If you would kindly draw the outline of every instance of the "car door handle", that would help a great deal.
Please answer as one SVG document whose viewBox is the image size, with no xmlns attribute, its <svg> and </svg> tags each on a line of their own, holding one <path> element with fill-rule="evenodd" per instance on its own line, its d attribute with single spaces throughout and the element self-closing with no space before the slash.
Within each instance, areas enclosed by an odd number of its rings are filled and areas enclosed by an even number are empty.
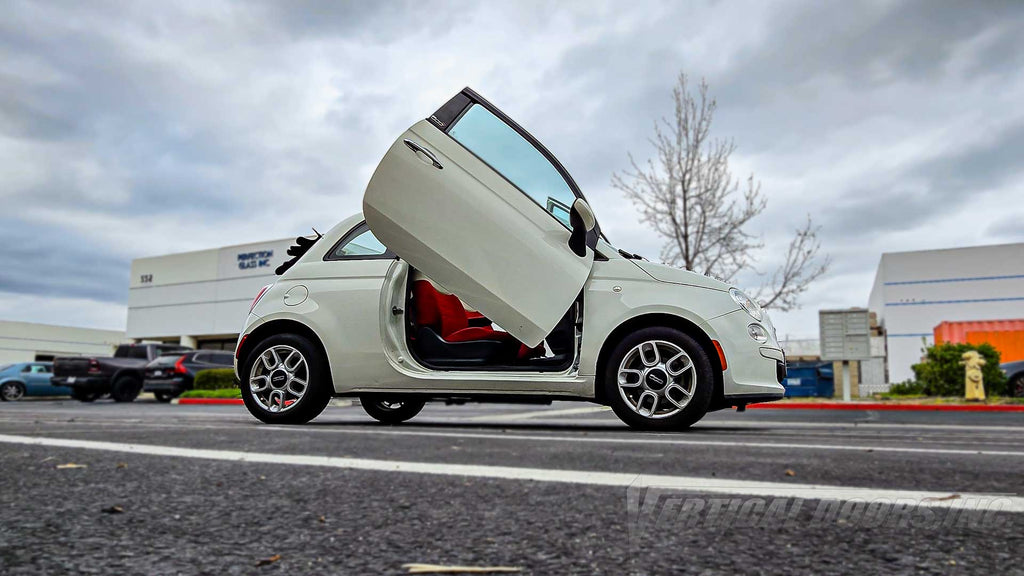
<svg viewBox="0 0 1024 576">
<path fill-rule="evenodd" d="M 411 150 L 415 152 L 418 156 L 421 154 L 426 157 L 435 168 L 439 169 L 443 169 L 443 167 L 434 154 L 416 142 L 408 139 L 404 139 L 404 144 Z"/>
</svg>

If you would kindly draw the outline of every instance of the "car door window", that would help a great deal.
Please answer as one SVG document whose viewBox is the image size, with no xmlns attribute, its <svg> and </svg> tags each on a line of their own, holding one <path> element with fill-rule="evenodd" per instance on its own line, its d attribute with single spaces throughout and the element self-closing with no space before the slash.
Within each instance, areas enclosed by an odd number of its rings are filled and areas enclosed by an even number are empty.
<svg viewBox="0 0 1024 576">
<path fill-rule="evenodd" d="M 324 260 L 378 259 L 387 259 L 394 258 L 394 254 L 389 250 L 375 237 L 366 224 L 362 223 L 344 236 L 328 254 Z"/>
<path fill-rule="evenodd" d="M 569 212 L 576 196 L 560 173 L 540 151 L 515 130 L 481 105 L 473 104 L 449 131 L 449 135 L 500 174 L 521 191 L 530 197 L 565 226 L 570 227 Z"/>
</svg>

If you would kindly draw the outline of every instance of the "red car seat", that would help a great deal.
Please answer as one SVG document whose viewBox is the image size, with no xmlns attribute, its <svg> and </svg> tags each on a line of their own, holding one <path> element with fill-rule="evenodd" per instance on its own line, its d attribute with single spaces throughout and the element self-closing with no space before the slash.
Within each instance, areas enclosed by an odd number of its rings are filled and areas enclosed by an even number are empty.
<svg viewBox="0 0 1024 576">
<path fill-rule="evenodd" d="M 466 310 L 457 296 L 439 292 L 431 283 L 425 280 L 418 280 L 413 283 L 413 296 L 415 304 L 415 320 L 418 325 L 429 327 L 436 331 L 444 341 L 451 343 L 484 340 L 499 341 L 517 349 L 514 357 L 520 359 L 530 358 L 543 354 L 544 350 L 543 345 L 531 349 L 522 344 L 513 336 L 506 332 L 495 330 L 489 326 L 469 326 L 471 316 Z M 482 315 L 476 314 L 472 317 L 479 317 Z"/>
</svg>

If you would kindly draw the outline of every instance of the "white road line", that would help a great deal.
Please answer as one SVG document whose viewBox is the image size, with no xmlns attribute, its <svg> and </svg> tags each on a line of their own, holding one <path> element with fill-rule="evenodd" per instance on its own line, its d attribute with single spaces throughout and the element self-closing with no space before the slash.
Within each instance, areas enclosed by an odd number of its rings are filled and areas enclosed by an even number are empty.
<svg viewBox="0 0 1024 576">
<path fill-rule="evenodd" d="M 726 448 L 761 448 L 838 451 L 905 453 L 940 455 L 970 455 L 1012 457 L 1024 457 L 1024 451 L 942 448 L 923 448 L 873 445 L 851 445 L 780 442 L 757 442 L 726 440 L 702 440 L 677 438 L 672 433 L 648 434 L 636 433 L 636 437 L 532 435 L 513 432 L 502 433 L 448 432 L 422 430 L 362 429 L 335 427 L 305 426 L 276 426 L 256 425 L 246 429 L 253 431 L 309 432 L 334 434 L 410 436 L 525 441 L 655 445 L 710 446 Z M 238 429 L 238 425 L 170 424 L 148 423 L 129 423 L 128 428 L 189 429 Z M 127 424 L 107 422 L 88 423 L 81 421 L 72 424 L 76 426 L 94 426 L 108 430 L 122 427 Z M 52 434 L 59 434 L 64 430 L 53 430 Z M 836 437 L 837 441 L 844 438 Z"/>
<path fill-rule="evenodd" d="M 811 428 L 845 430 L 861 429 L 936 430 L 965 431 L 992 431 L 1024 433 L 1024 426 L 984 425 L 925 424 L 914 424 L 910 423 L 892 424 L 858 421 L 827 423 L 803 422 L 795 422 L 783 420 L 761 421 L 742 421 L 707 418 L 694 425 L 693 430 L 703 430 L 721 428 L 778 429 L 793 428 Z M 620 423 L 615 417 L 607 419 L 577 419 L 571 420 L 572 424 L 581 426 L 592 425 L 606 425 Z M 430 415 L 424 415 L 421 419 L 425 420 Z"/>
<path fill-rule="evenodd" d="M 486 414 L 465 418 L 464 420 L 476 421 L 487 420 L 498 420 L 502 421 L 541 418 L 552 416 L 564 416 L 580 414 L 585 414 L 610 411 L 612 408 L 605 406 L 588 406 L 584 407 L 555 410 L 538 410 L 526 412 L 520 412 L 509 414 Z"/>
<path fill-rule="evenodd" d="M 442 432 L 418 430 L 390 430 L 325 428 L 277 426 L 267 426 L 260 428 L 284 431 L 321 432 L 326 433 L 413 436 L 502 440 L 625 444 L 650 445 L 711 446 L 726 448 L 771 448 L 873 452 L 890 452 L 947 455 L 974 455 L 1012 457 L 1024 457 L 1024 451 L 1003 451 L 900 447 L 861 445 L 803 444 L 767 442 L 750 442 L 703 440 L 691 440 L 667 438 L 668 434 L 652 435 L 648 434 L 635 438 L 580 436 L 530 435 L 513 433 L 495 434 L 464 432 Z"/>
<path fill-rule="evenodd" d="M 965 502 L 984 503 L 982 508 L 1005 512 L 1024 513 L 1024 497 L 1004 495 L 959 493 L 803 484 L 796 484 L 694 477 L 479 465 L 412 462 L 306 455 L 281 454 L 186 448 L 167 446 L 35 437 L 0 434 L 0 443 L 93 450 L 146 455 L 236 462 L 325 467 L 369 471 L 408 473 L 607 486 L 630 488 L 652 487 L 687 492 L 741 495 L 764 497 L 830 500 L 883 500 L 912 503 L 919 506 L 941 508 L 961 508 Z"/>
</svg>

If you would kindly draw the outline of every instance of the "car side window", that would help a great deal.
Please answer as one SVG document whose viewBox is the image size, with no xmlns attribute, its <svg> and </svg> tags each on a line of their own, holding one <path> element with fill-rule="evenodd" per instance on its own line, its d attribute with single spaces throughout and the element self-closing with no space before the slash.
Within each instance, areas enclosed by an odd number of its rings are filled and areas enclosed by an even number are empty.
<svg viewBox="0 0 1024 576">
<path fill-rule="evenodd" d="M 366 224 L 362 223 L 344 236 L 325 258 L 325 260 L 370 259 L 389 259 L 394 257 L 393 253 L 388 249 L 375 237 Z"/>
<path fill-rule="evenodd" d="M 569 212 L 577 197 L 560 173 L 542 153 L 514 129 L 481 105 L 473 104 L 449 131 L 449 135 L 496 171 L 517 188 L 530 197 L 549 213 L 567 227 L 571 228 Z"/>
</svg>

